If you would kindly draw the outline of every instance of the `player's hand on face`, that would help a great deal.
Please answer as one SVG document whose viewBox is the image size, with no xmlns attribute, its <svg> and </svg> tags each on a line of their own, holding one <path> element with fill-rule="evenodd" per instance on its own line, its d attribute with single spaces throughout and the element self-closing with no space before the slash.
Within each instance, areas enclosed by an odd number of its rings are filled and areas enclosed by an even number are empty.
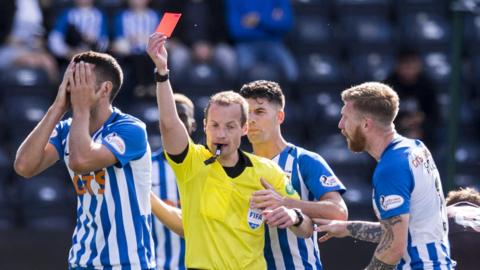
<svg viewBox="0 0 480 270">
<path fill-rule="evenodd" d="M 168 55 L 165 45 L 166 47 L 166 42 L 167 38 L 164 34 L 158 33 L 157 32 L 152 34 L 149 38 L 147 46 L 147 52 L 150 57 L 159 71 L 163 71 L 167 69 L 167 63 Z"/>
<path fill-rule="evenodd" d="M 293 225 L 297 222 L 297 215 L 294 210 L 282 206 L 271 210 L 267 209 L 262 212 L 262 213 L 265 223 L 269 225 L 269 226 L 278 227 L 282 229 L 287 228 Z"/>
<path fill-rule="evenodd" d="M 316 231 L 324 234 L 319 237 L 318 241 L 321 243 L 326 241 L 333 237 L 342 238 L 350 235 L 347 229 L 347 221 L 332 220 L 328 220 L 319 218 L 313 218 L 312 220 L 317 226 Z"/>
<path fill-rule="evenodd" d="M 251 200 L 251 204 L 252 208 L 261 209 L 274 209 L 284 205 L 284 198 L 274 190 L 274 189 L 265 179 L 261 178 L 260 180 L 262 184 L 265 189 L 257 191 L 252 194 Z"/>
<path fill-rule="evenodd" d="M 72 60 L 68 66 L 65 72 L 61 83 L 58 89 L 57 95 L 53 104 L 64 113 L 67 112 L 70 106 L 69 87 L 69 78 L 72 76 L 75 69 L 75 64 Z"/>
<path fill-rule="evenodd" d="M 69 82 L 70 86 L 71 101 L 73 110 L 79 109 L 83 109 L 90 110 L 94 104 L 98 101 L 101 96 L 101 91 L 96 92 L 95 79 L 93 73 L 93 69 L 94 65 L 82 61 L 79 63 L 75 64 L 75 70 L 73 76 L 70 76 Z"/>
</svg>

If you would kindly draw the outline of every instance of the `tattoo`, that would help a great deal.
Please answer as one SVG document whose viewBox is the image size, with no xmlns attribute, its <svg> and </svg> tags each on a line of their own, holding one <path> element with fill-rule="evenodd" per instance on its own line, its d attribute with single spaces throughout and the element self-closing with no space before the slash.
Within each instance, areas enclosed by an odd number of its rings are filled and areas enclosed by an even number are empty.
<svg viewBox="0 0 480 270">
<path fill-rule="evenodd" d="M 391 270 L 395 269 L 396 265 L 391 265 L 384 262 L 383 262 L 374 256 L 371 261 L 370 263 L 365 270 Z"/>
<path fill-rule="evenodd" d="M 390 248 L 394 240 L 395 236 L 393 232 L 393 226 L 402 221 L 400 216 L 396 216 L 386 220 L 384 220 L 380 222 L 383 230 L 383 235 L 379 244 L 376 249 L 376 253 L 382 253 L 386 250 Z"/>
<path fill-rule="evenodd" d="M 382 234 L 382 229 L 379 223 L 367 222 L 355 221 L 353 222 L 349 222 L 347 225 L 347 229 L 350 233 L 352 237 L 360 240 L 372 242 L 376 243 L 380 242 L 380 241 Z"/>
</svg>

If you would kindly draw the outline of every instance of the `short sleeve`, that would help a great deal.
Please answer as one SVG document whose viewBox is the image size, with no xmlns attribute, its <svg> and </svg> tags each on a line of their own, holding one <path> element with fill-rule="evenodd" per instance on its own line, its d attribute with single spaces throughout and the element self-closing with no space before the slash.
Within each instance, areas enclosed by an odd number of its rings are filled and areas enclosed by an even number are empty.
<svg viewBox="0 0 480 270">
<path fill-rule="evenodd" d="M 132 160 L 140 159 L 146 152 L 147 148 L 147 134 L 145 128 L 141 124 L 133 122 L 126 122 L 111 126 L 103 135 L 102 144 L 112 152 L 122 166 L 123 166 Z"/>
<path fill-rule="evenodd" d="M 396 216 L 409 213 L 411 193 L 413 189 L 413 178 L 407 162 L 400 162 L 398 163 L 387 166 L 383 166 L 375 171 L 373 180 L 374 190 L 374 201 L 380 214 L 380 219 L 384 220 Z"/>
<path fill-rule="evenodd" d="M 315 199 L 318 200 L 326 193 L 336 191 L 342 194 L 346 191 L 345 187 L 337 177 L 333 171 L 323 158 L 318 155 L 309 155 L 305 154 L 300 156 L 298 160 L 299 164 L 299 169 L 304 182 L 308 189 L 314 196 Z"/>
<path fill-rule="evenodd" d="M 61 159 L 63 159 L 64 155 L 64 141 L 68 133 L 69 129 L 69 120 L 65 120 L 58 123 L 51 134 L 49 139 L 49 143 L 53 145 L 57 151 L 60 158 Z"/>
</svg>

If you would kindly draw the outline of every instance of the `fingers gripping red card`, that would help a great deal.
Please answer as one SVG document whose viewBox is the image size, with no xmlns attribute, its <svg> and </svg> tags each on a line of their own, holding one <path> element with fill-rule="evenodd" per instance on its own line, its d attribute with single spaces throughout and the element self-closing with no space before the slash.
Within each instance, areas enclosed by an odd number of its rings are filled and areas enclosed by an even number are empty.
<svg viewBox="0 0 480 270">
<path fill-rule="evenodd" d="M 161 21 L 156 30 L 156 32 L 162 33 L 166 35 L 167 37 L 171 37 L 172 33 L 180 18 L 182 14 L 180 13 L 173 13 L 165 12 L 163 16 Z"/>
</svg>

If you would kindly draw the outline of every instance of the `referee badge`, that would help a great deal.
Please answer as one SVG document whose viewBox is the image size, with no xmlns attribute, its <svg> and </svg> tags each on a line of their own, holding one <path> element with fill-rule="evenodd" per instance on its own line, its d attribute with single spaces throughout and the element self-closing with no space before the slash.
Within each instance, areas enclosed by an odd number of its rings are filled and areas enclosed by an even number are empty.
<svg viewBox="0 0 480 270">
<path fill-rule="evenodd" d="M 263 222 L 263 218 L 262 213 L 260 209 L 255 209 L 249 208 L 247 215 L 247 222 L 250 228 L 255 230 L 256 229 L 261 226 L 261 225 Z"/>
<path fill-rule="evenodd" d="M 293 187 L 291 183 L 288 183 L 285 188 L 287 194 L 289 195 L 293 195 L 295 193 L 295 189 Z"/>
</svg>

